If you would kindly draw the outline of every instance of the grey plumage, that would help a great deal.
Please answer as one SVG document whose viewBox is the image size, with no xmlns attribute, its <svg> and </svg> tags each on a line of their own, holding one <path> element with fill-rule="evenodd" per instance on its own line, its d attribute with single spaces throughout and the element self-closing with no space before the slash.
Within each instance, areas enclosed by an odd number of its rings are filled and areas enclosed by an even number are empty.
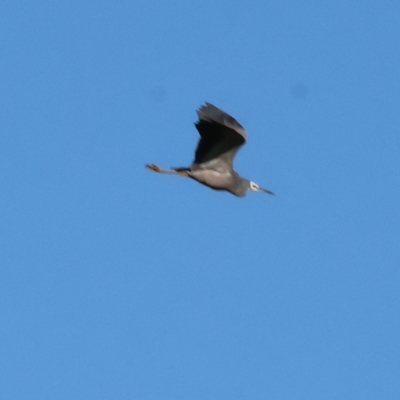
<svg viewBox="0 0 400 400">
<path fill-rule="evenodd" d="M 198 120 L 195 124 L 195 126 L 201 136 L 195 151 L 195 157 L 190 167 L 186 168 L 174 168 L 171 170 L 164 170 L 154 164 L 146 165 L 146 167 L 157 172 L 172 173 L 187 176 L 203 184 L 216 190 L 226 190 L 237 196 L 241 197 L 245 195 L 248 190 L 259 191 L 272 194 L 269 190 L 261 188 L 253 182 L 239 176 L 237 172 L 233 170 L 233 160 L 240 147 L 246 142 L 247 134 L 243 126 L 231 116 L 215 106 L 207 102 L 197 110 Z"/>
</svg>

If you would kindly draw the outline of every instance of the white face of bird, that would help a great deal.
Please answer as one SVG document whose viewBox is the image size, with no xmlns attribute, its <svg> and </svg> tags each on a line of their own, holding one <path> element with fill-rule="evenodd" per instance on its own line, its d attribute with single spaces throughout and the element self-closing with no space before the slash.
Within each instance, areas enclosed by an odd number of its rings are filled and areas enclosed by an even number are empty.
<svg viewBox="0 0 400 400">
<path fill-rule="evenodd" d="M 250 190 L 255 191 L 259 191 L 260 189 L 259 184 L 258 186 L 255 182 L 251 181 L 249 182 L 250 188 Z"/>
<path fill-rule="evenodd" d="M 254 182 L 252 181 L 250 181 L 249 184 L 249 189 L 253 191 L 264 192 L 264 193 L 273 194 L 273 192 L 272 192 L 267 189 L 262 188 Z"/>
</svg>

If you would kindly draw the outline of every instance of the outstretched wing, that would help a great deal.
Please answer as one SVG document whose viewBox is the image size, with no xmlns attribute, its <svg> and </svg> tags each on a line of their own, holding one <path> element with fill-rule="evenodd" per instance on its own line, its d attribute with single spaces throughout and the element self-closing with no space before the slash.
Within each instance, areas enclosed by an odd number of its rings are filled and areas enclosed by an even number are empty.
<svg viewBox="0 0 400 400">
<path fill-rule="evenodd" d="M 195 159 L 193 163 L 194 168 L 199 165 L 214 160 L 226 164 L 231 168 L 233 159 L 237 151 L 246 141 L 247 134 L 243 127 L 232 117 L 210 103 L 206 103 L 199 108 L 197 114 L 199 119 L 195 125 L 201 137 L 197 146 L 195 153 Z"/>
</svg>

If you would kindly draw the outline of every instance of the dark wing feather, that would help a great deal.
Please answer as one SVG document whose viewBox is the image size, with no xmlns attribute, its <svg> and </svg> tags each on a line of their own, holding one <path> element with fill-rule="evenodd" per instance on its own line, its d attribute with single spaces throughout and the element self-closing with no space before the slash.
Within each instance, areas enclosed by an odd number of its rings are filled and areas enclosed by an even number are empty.
<svg viewBox="0 0 400 400">
<path fill-rule="evenodd" d="M 218 158 L 231 165 L 232 160 L 240 146 L 244 144 L 247 138 L 247 134 L 243 127 L 231 116 L 209 103 L 205 103 L 197 112 L 199 120 L 195 125 L 201 137 L 196 150 L 194 164 L 201 164 Z"/>
</svg>

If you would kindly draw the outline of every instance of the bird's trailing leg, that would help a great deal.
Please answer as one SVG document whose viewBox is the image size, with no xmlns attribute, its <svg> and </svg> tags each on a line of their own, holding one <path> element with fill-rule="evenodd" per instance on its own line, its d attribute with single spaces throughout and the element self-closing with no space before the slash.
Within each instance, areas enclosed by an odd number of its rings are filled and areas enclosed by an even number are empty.
<svg viewBox="0 0 400 400">
<path fill-rule="evenodd" d="M 154 164 L 146 164 L 145 167 L 153 171 L 161 173 L 170 174 L 176 175 L 185 176 L 187 177 L 188 175 L 187 171 L 183 169 L 179 169 L 175 170 L 176 169 L 171 169 L 167 170 L 160 167 Z"/>
</svg>

